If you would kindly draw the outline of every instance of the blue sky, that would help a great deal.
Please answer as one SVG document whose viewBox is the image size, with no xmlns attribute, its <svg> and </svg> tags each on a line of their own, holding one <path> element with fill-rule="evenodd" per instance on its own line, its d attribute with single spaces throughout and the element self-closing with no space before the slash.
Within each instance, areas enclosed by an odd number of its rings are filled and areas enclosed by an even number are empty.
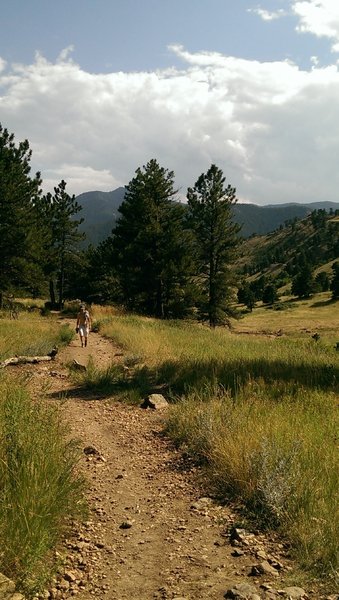
<svg viewBox="0 0 339 600">
<path fill-rule="evenodd" d="M 177 185 L 182 195 L 213 162 L 225 171 L 226 181 L 236 188 L 239 200 L 259 204 L 324 200 L 339 201 L 339 170 L 336 165 L 339 148 L 339 4 L 336 0 L 160 0 L 2 0 L 0 51 L 0 123 L 15 134 L 17 140 L 28 138 L 33 152 L 32 169 L 41 171 L 45 189 L 50 191 L 62 178 L 67 181 L 69 193 L 77 194 L 94 189 L 110 190 L 129 182 L 137 168 L 155 157 L 162 166 L 175 172 Z"/>
</svg>

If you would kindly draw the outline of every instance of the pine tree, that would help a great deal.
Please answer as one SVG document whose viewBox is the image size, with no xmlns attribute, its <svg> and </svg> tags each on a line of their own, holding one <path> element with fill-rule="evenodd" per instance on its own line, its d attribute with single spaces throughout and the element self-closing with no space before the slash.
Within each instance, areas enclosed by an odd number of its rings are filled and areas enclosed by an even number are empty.
<svg viewBox="0 0 339 600">
<path fill-rule="evenodd" d="M 39 245 L 39 238 L 36 225 L 35 203 L 41 193 L 41 181 L 39 172 L 32 179 L 30 172 L 31 151 L 27 140 L 15 145 L 14 134 L 10 134 L 7 129 L 3 128 L 0 123 L 0 295 L 11 288 L 26 287 L 39 280 L 41 272 L 36 259 Z"/>
<path fill-rule="evenodd" d="M 79 253 L 78 244 L 84 238 L 84 234 L 78 232 L 78 228 L 84 219 L 74 219 L 75 215 L 82 210 L 81 206 L 76 202 L 74 195 L 70 196 L 66 191 L 66 183 L 63 179 L 58 186 L 54 188 L 54 194 L 49 193 L 40 200 L 37 206 L 39 212 L 41 225 L 45 232 L 45 248 L 46 256 L 45 265 L 46 273 L 49 277 L 50 282 L 49 286 L 50 288 L 51 304 L 56 305 L 61 308 L 64 301 L 65 289 L 65 278 L 72 262 Z M 57 277 L 58 299 L 57 303 L 55 296 L 55 287 L 54 278 Z"/>
<path fill-rule="evenodd" d="M 315 284 L 311 268 L 309 265 L 303 267 L 293 279 L 291 288 L 292 294 L 300 298 L 308 298 L 314 291 Z"/>
<path fill-rule="evenodd" d="M 200 318 L 208 320 L 211 327 L 229 322 L 229 317 L 236 315 L 231 307 L 234 295 L 233 288 L 234 281 L 231 272 L 231 267 L 239 241 L 238 236 L 241 227 L 232 221 L 232 207 L 236 202 L 236 190 L 229 185 L 224 188 L 225 178 L 221 170 L 212 164 L 206 174 L 202 174 L 198 179 L 193 188 L 189 188 L 187 193 L 188 205 L 188 222 L 193 232 L 194 238 L 194 252 L 196 259 L 196 276 L 201 285 L 202 295 L 203 300 L 200 306 Z"/>
<path fill-rule="evenodd" d="M 126 187 L 124 200 L 119 208 L 120 215 L 113 233 L 113 247 L 112 260 L 118 276 L 124 303 L 131 309 L 138 310 L 161 318 L 173 316 L 173 311 L 183 311 L 187 300 L 185 288 L 188 279 L 187 268 L 187 258 L 183 226 L 183 207 L 173 201 L 175 195 L 174 184 L 174 173 L 159 166 L 156 160 L 152 159 L 142 168 L 137 168 L 135 176 Z"/>
<path fill-rule="evenodd" d="M 263 293 L 262 300 L 264 304 L 274 304 L 279 298 L 276 286 L 275 284 L 271 282 L 266 285 L 263 291 Z"/>
<path fill-rule="evenodd" d="M 339 299 L 339 262 L 335 262 L 332 267 L 333 271 L 333 279 L 332 277 L 330 288 L 332 292 L 332 299 L 335 300 Z"/>
</svg>

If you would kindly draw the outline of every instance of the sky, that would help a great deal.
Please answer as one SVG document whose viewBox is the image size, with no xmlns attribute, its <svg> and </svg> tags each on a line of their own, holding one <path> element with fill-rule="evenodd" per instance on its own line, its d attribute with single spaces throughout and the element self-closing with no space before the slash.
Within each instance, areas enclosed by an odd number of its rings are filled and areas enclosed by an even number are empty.
<svg viewBox="0 0 339 600">
<path fill-rule="evenodd" d="M 223 171 L 226 184 L 235 187 L 238 201 L 262 205 L 292 202 L 339 201 L 339 0 L 331 0 L 82 0 L 0 0 L 0 124 L 15 135 L 16 143 L 28 138 L 32 152 L 31 172 L 41 171 L 44 192 L 51 191 L 63 178 L 67 183 L 67 192 L 72 195 L 94 190 L 109 191 L 128 184 L 137 169 L 155 158 L 162 167 L 174 172 L 178 197 L 183 197 L 213 162 Z"/>
</svg>

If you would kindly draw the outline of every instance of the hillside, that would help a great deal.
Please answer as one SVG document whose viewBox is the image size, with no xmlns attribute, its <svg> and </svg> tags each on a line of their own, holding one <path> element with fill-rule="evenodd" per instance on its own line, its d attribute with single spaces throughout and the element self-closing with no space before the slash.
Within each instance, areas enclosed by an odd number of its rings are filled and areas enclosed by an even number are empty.
<svg viewBox="0 0 339 600">
<path fill-rule="evenodd" d="M 297 221 L 289 221 L 285 226 L 281 226 L 276 230 L 265 235 L 251 237 L 243 241 L 240 250 L 240 256 L 237 262 L 237 271 L 245 277 L 251 279 L 264 275 L 274 281 L 279 288 L 290 282 L 291 278 L 297 273 L 304 264 L 309 263 L 315 276 L 322 271 L 330 275 L 333 262 L 339 258 L 339 221 L 338 216 L 330 215 L 322 209 L 317 210 L 304 218 Z"/>
<path fill-rule="evenodd" d="M 339 210 L 339 203 L 327 202 L 318 202 L 305 205 L 293 203 L 289 204 L 260 206 L 253 204 L 235 204 L 234 209 L 234 220 L 242 226 L 242 237 L 247 238 L 254 234 L 259 235 L 264 235 L 275 230 L 288 221 L 304 218 L 316 209 Z M 118 215 L 118 209 L 124 197 L 125 189 L 121 187 L 109 192 L 93 191 L 80 194 L 76 199 L 82 209 L 81 215 L 85 221 L 79 229 L 87 234 L 86 244 L 96 245 L 110 235 Z"/>
</svg>

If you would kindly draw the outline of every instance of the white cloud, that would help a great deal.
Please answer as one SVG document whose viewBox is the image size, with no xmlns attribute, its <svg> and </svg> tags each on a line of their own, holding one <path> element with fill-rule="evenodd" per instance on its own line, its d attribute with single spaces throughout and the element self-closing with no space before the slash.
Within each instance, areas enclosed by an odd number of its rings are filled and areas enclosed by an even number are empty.
<svg viewBox="0 0 339 600">
<path fill-rule="evenodd" d="M 239 199 L 260 204 L 299 201 L 308 202 L 320 199 L 338 201 L 339 175 L 336 163 L 339 152 L 339 139 L 335 134 L 339 117 L 339 74 L 335 65 L 322 70 L 314 63 L 311 71 L 303 71 L 291 62 L 263 63 L 205 52 L 193 54 L 178 45 L 171 48 L 183 62 L 182 68 L 153 72 L 94 74 L 85 72 L 69 56 L 70 48 L 61 53 L 54 64 L 37 54 L 34 64 L 7 66 L 6 71 L 0 72 L 0 109 L 2 124 L 15 134 L 17 141 L 28 137 L 33 153 L 32 168 L 41 171 L 46 189 L 50 190 L 64 178 L 70 194 L 94 190 L 110 190 L 129 182 L 137 168 L 155 157 L 162 166 L 175 172 L 177 185 L 183 194 L 213 162 L 224 171 L 226 182 L 236 187 Z"/>
<path fill-rule="evenodd" d="M 247 12 L 255 13 L 256 14 L 265 21 L 270 21 L 278 19 L 287 15 L 287 11 L 283 9 L 279 9 L 276 11 L 270 11 L 257 7 L 259 8 L 253 9 L 248 9 Z"/>
<path fill-rule="evenodd" d="M 301 32 L 305 32 L 314 34 L 319 37 L 326 37 L 333 40 L 332 50 L 339 53 L 339 5 L 338 0 L 304 0 L 302 1 L 293 1 L 292 8 L 294 13 L 300 20 L 297 30 Z"/>
</svg>

